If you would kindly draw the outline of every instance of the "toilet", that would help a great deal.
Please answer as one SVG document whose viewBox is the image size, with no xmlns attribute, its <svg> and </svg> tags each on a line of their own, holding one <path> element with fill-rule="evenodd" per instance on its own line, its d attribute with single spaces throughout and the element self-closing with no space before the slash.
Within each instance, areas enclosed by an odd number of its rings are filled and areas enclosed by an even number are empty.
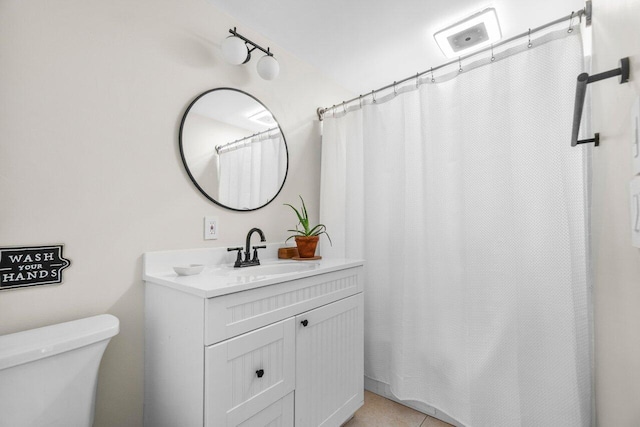
<svg viewBox="0 0 640 427">
<path fill-rule="evenodd" d="M 42 426 L 87 427 L 93 425 L 95 397 L 99 365 L 104 352 L 111 338 L 119 333 L 119 320 L 114 316 L 105 314 L 11 334 L 0 336 L 0 427 L 33 427 Z"/>
</svg>

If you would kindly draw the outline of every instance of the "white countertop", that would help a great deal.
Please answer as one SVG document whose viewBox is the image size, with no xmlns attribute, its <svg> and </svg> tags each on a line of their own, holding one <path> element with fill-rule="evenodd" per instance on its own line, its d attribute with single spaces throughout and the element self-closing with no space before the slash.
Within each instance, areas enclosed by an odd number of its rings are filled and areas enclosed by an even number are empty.
<svg viewBox="0 0 640 427">
<path fill-rule="evenodd" d="M 342 259 L 327 259 L 303 261 L 286 260 L 277 258 L 277 248 L 283 244 L 270 244 L 265 251 L 260 253 L 261 263 L 266 266 L 271 265 L 300 263 L 304 270 L 279 274 L 260 274 L 260 267 L 247 267 L 236 269 L 232 268 L 236 253 L 227 253 L 226 248 L 198 249 L 177 251 L 149 252 L 144 254 L 143 261 L 143 278 L 146 282 L 164 286 L 205 298 L 210 298 L 270 285 L 364 265 L 364 260 Z M 202 264 L 206 266 L 201 273 L 190 276 L 177 276 L 172 267 L 186 264 Z"/>
</svg>

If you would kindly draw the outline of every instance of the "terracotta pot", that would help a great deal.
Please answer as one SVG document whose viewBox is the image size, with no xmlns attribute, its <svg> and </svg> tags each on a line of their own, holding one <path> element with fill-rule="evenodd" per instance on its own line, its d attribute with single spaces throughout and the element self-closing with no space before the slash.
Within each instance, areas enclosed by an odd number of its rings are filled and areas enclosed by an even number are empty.
<svg viewBox="0 0 640 427">
<path fill-rule="evenodd" d="M 299 256 L 301 258 L 310 258 L 314 257 L 318 241 L 319 241 L 319 236 L 296 236 L 295 239 L 298 250 Z"/>
</svg>

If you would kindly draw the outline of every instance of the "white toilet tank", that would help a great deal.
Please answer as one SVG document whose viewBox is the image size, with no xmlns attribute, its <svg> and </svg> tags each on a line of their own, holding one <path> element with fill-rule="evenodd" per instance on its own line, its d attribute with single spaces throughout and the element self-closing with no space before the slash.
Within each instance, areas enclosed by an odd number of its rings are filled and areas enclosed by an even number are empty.
<svg viewBox="0 0 640 427">
<path fill-rule="evenodd" d="M 116 317 L 106 314 L 44 327 L 2 336 L 0 336 L 0 427 L 34 427 L 41 426 L 88 427 L 93 424 L 95 396 L 99 364 L 111 337 L 119 333 L 119 321 Z"/>
</svg>

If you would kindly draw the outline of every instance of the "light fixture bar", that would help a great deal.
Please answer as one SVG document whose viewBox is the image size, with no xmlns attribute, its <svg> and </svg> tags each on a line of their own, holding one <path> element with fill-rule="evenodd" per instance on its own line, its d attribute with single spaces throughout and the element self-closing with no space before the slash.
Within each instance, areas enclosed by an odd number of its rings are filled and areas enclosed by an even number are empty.
<svg viewBox="0 0 640 427">
<path fill-rule="evenodd" d="M 250 52 L 256 49 L 256 48 L 260 50 L 266 54 L 270 56 L 274 56 L 273 55 L 270 51 L 270 50 L 269 46 L 266 50 L 259 45 L 243 36 L 236 31 L 236 27 L 232 28 L 234 29 L 229 29 L 229 33 L 241 39 L 246 43 L 247 43 L 254 47 L 248 51 Z"/>
<path fill-rule="evenodd" d="M 235 26 L 233 29 L 229 29 L 230 36 L 225 39 L 221 44 L 222 53 L 225 59 L 229 64 L 236 65 L 245 64 L 250 61 L 252 52 L 257 49 L 266 54 L 260 58 L 257 64 L 257 71 L 260 77 L 266 80 L 272 80 L 278 76 L 280 67 L 274 55 L 270 52 L 270 48 L 266 49 L 238 33 Z"/>
</svg>

